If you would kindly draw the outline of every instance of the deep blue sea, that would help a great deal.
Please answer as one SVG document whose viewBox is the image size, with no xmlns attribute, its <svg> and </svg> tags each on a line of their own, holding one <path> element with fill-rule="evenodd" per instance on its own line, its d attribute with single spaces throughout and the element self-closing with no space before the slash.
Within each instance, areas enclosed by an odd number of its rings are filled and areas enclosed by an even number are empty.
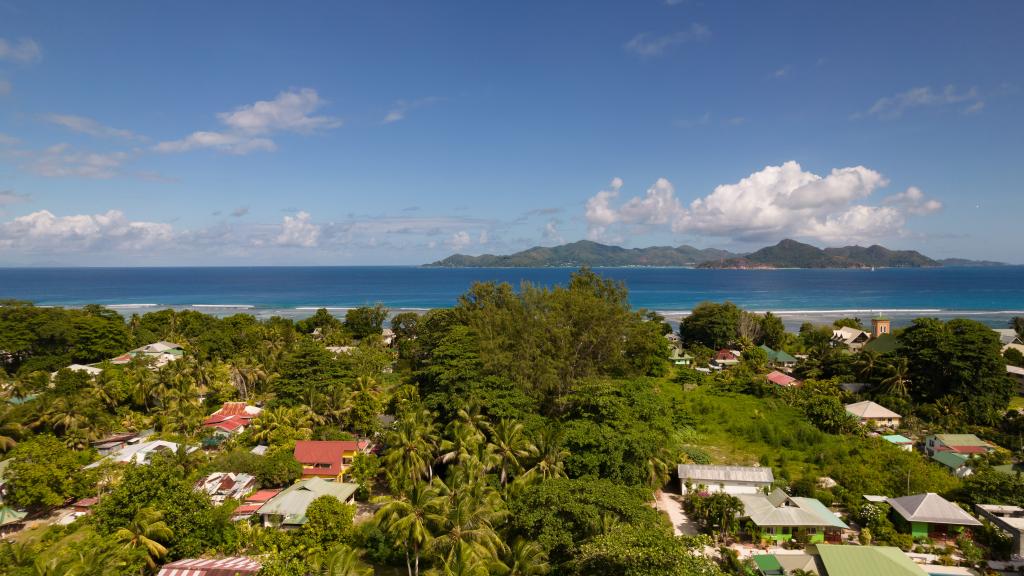
<svg viewBox="0 0 1024 576">
<path fill-rule="evenodd" d="M 380 302 L 393 309 L 422 309 L 451 306 L 473 281 L 529 282 L 547 286 L 566 283 L 573 269 L 561 268 L 444 269 L 409 267 L 178 267 L 170 268 L 0 268 L 0 298 L 26 299 L 40 305 L 78 306 L 90 303 L 104 304 L 125 313 L 143 312 L 161 307 L 193 308 L 220 315 L 245 311 L 263 317 L 275 314 L 296 317 L 307 315 L 319 307 L 341 309 Z M 701 301 L 731 300 L 748 310 L 780 312 L 790 326 L 809 319 L 855 315 L 865 318 L 882 311 L 900 325 L 915 316 L 970 316 L 994 326 L 1004 326 L 1013 315 L 1024 315 L 1024 266 L 1005 267 L 850 270 L 711 270 L 671 268 L 599 268 L 598 273 L 627 283 L 632 305 L 674 314 L 685 312 Z"/>
</svg>

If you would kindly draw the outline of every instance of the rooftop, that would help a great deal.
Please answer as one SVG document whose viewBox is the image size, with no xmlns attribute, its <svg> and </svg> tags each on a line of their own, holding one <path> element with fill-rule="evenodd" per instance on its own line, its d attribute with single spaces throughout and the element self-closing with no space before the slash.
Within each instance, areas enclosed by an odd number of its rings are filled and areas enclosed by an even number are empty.
<svg viewBox="0 0 1024 576">
<path fill-rule="evenodd" d="M 818 544 L 817 549 L 822 563 L 829 576 L 864 576 L 869 574 L 873 576 L 926 576 L 926 572 L 916 564 L 898 548 L 882 546 L 858 546 L 823 544 Z"/>
<path fill-rule="evenodd" d="M 229 557 L 220 559 L 183 559 L 164 565 L 156 576 L 243 576 L 258 573 L 262 567 L 260 563 L 248 557 Z"/>
<path fill-rule="evenodd" d="M 862 401 L 853 404 L 849 404 L 845 406 L 846 411 L 862 419 L 878 419 L 901 418 L 900 415 L 872 401 Z"/>
<path fill-rule="evenodd" d="M 849 527 L 819 501 L 813 498 L 793 497 L 789 496 L 777 487 L 771 494 L 741 494 L 736 496 L 744 503 L 744 514 L 759 526 L 823 526 L 844 529 Z"/>
<path fill-rule="evenodd" d="M 705 484 L 713 484 L 735 482 L 749 482 L 769 484 L 775 481 L 771 467 L 749 466 L 728 466 L 714 465 L 680 464 L 677 469 L 678 475 L 681 480 L 690 480 L 696 483 Z"/>
<path fill-rule="evenodd" d="M 359 487 L 355 484 L 334 482 L 318 478 L 311 478 L 299 482 L 283 490 L 258 509 L 258 515 L 274 515 L 283 517 L 283 524 L 296 525 L 304 524 L 306 520 L 305 513 L 309 505 L 316 499 L 322 496 L 332 496 L 343 502 L 349 499 Z"/>
<path fill-rule="evenodd" d="M 924 493 L 915 495 L 887 499 L 887 501 L 894 510 L 909 522 L 924 522 L 937 524 L 971 526 L 981 526 L 981 523 L 955 504 L 934 493 Z"/>
</svg>

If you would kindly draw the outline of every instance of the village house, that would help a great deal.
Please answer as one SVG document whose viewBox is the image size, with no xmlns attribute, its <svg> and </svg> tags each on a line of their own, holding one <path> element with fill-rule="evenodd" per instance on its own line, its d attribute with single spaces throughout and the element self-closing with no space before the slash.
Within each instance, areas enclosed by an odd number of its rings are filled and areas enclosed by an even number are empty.
<svg viewBox="0 0 1024 576">
<path fill-rule="evenodd" d="M 769 541 L 775 544 L 780 544 L 794 539 L 809 543 L 840 542 L 843 530 L 848 529 L 847 525 L 819 501 L 813 498 L 793 497 L 788 495 L 781 488 L 777 488 L 769 494 L 737 494 L 744 506 L 744 511 L 739 517 L 748 519 L 757 529 L 755 540 Z"/>
<path fill-rule="evenodd" d="M 125 432 L 108 436 L 90 443 L 100 456 L 104 456 L 118 451 L 131 444 L 135 444 L 141 442 L 142 438 L 141 434 L 132 432 Z"/>
<path fill-rule="evenodd" d="M 260 507 L 256 512 L 263 527 L 297 528 L 306 523 L 306 510 L 313 501 L 322 496 L 332 496 L 344 503 L 352 503 L 358 485 L 349 483 L 334 482 L 315 477 L 303 480 L 283 490 Z"/>
<path fill-rule="evenodd" d="M 369 440 L 360 440 L 334 441 L 297 441 L 294 451 L 294 458 L 303 465 L 303 478 L 309 478 L 313 477 L 335 479 L 340 481 L 344 479 L 344 474 L 357 454 L 370 452 L 372 445 Z"/>
<path fill-rule="evenodd" d="M 843 328 L 834 329 L 832 335 L 832 342 L 833 346 L 845 346 L 851 350 L 859 350 L 871 339 L 871 335 L 866 331 L 850 327 L 841 327 Z"/>
<path fill-rule="evenodd" d="M 861 424 L 873 428 L 882 428 L 895 429 L 899 427 L 901 420 L 900 415 L 872 401 L 862 401 L 855 403 L 846 405 L 845 408 L 847 412 L 858 418 Z"/>
<path fill-rule="evenodd" d="M 1019 345 L 1024 344 L 1024 340 L 1020 336 L 1014 329 L 1008 328 L 1002 328 L 998 329 L 993 329 L 999 337 L 1001 346 L 1005 346 L 1013 344 Z"/>
<path fill-rule="evenodd" d="M 231 519 L 234 521 L 245 520 L 250 518 L 265 504 L 280 493 L 283 489 L 262 489 L 246 497 L 243 503 L 238 506 L 233 510 Z"/>
<path fill-rule="evenodd" d="M 244 402 L 225 402 L 223 406 L 204 420 L 203 427 L 213 430 L 214 435 L 225 437 L 244 432 L 251 422 L 262 412 L 261 408 L 249 405 Z"/>
<path fill-rule="evenodd" d="M 897 434 L 893 434 L 891 435 L 883 435 L 882 439 L 901 448 L 906 451 L 913 451 L 914 441 L 904 436 Z"/>
<path fill-rule="evenodd" d="M 777 351 L 763 344 L 759 347 L 767 354 L 769 365 L 787 368 L 791 368 L 797 363 L 797 359 L 784 351 Z"/>
<path fill-rule="evenodd" d="M 710 363 L 711 366 L 717 369 L 727 368 L 739 364 L 741 353 L 738 351 L 726 349 L 721 349 L 715 353 Z"/>
<path fill-rule="evenodd" d="M 120 365 L 127 364 L 137 357 L 153 358 L 155 367 L 162 367 L 168 363 L 182 358 L 184 354 L 184 348 L 179 344 L 164 341 L 161 341 L 140 347 L 125 353 L 110 360 L 111 364 Z"/>
<path fill-rule="evenodd" d="M 227 557 L 218 559 L 184 559 L 169 563 L 162 566 L 157 576 L 248 576 L 258 574 L 263 566 L 256 560 L 246 557 Z"/>
<path fill-rule="evenodd" d="M 969 456 L 991 452 L 995 450 L 994 446 L 972 434 L 938 434 L 926 437 L 925 451 L 930 457 L 940 452 L 949 452 Z"/>
<path fill-rule="evenodd" d="M 128 463 L 142 465 L 150 464 L 152 456 L 159 453 L 176 452 L 179 448 L 179 444 L 163 440 L 154 440 L 127 445 L 120 449 L 109 454 L 96 462 L 85 466 L 86 469 L 94 468 L 105 462 Z M 190 453 L 199 448 L 190 446 L 185 449 Z"/>
<path fill-rule="evenodd" d="M 195 486 L 196 490 L 207 493 L 215 504 L 221 504 L 227 499 L 241 500 L 256 489 L 257 481 L 254 476 L 244 473 L 235 473 L 215 472 L 199 480 Z"/>
<path fill-rule="evenodd" d="M 80 372 L 88 374 L 90 376 L 96 376 L 102 373 L 103 369 L 93 365 L 71 364 L 64 369 L 76 372 Z M 57 376 L 58 372 L 51 373 L 51 379 Z"/>
<path fill-rule="evenodd" d="M 955 476 L 961 479 L 972 474 L 973 470 L 968 463 L 970 456 L 953 452 L 941 451 L 930 456 L 933 460 L 947 468 Z"/>
<path fill-rule="evenodd" d="M 693 357 L 686 353 L 681 353 L 678 348 L 673 347 L 669 360 L 676 366 L 691 366 L 693 361 Z"/>
<path fill-rule="evenodd" d="M 677 470 L 683 495 L 692 490 L 702 489 L 711 492 L 724 492 L 730 494 L 755 494 L 772 485 L 774 478 L 771 467 L 751 466 L 736 466 L 685 464 L 679 464 Z"/>
<path fill-rule="evenodd" d="M 975 504 L 975 510 L 983 517 L 1012 537 L 1013 543 L 1010 553 L 1024 559 L 1024 508 L 1010 505 L 999 505 Z"/>
<path fill-rule="evenodd" d="M 774 370 L 765 376 L 766 380 L 770 383 L 785 387 L 799 386 L 801 382 L 797 379 L 789 375 L 776 370 Z"/>
<path fill-rule="evenodd" d="M 1008 365 L 1007 364 L 1006 369 L 1007 374 L 1018 384 L 1018 394 L 1024 395 L 1024 368 L 1016 366 Z"/>
<path fill-rule="evenodd" d="M 981 523 L 958 506 L 934 493 L 924 493 L 915 495 L 886 499 L 894 516 L 893 520 L 902 531 L 910 534 L 915 538 L 939 538 L 958 534 L 966 527 L 981 527 Z"/>
</svg>

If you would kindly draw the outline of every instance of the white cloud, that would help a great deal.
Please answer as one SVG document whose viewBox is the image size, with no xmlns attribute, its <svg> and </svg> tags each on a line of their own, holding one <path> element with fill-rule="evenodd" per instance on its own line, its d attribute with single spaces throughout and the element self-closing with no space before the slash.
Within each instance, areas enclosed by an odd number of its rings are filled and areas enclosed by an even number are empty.
<svg viewBox="0 0 1024 576">
<path fill-rule="evenodd" d="M 649 32 L 637 34 L 624 45 L 625 51 L 644 57 L 650 57 L 659 55 L 674 46 L 685 43 L 703 41 L 711 37 L 711 30 L 703 24 L 693 23 L 687 29 L 671 33 L 661 35 Z"/>
<path fill-rule="evenodd" d="M 233 154 L 241 155 L 256 151 L 274 151 L 277 145 L 267 136 L 275 132 L 292 132 L 307 134 L 323 129 L 337 128 L 342 125 L 342 120 L 328 116 L 316 116 L 311 114 L 325 104 L 314 89 L 304 88 L 281 92 L 274 100 L 262 101 L 239 107 L 232 111 L 217 114 L 218 119 L 227 129 L 222 131 L 196 131 L 182 139 L 160 142 L 153 149 L 158 152 L 183 152 L 195 149 L 210 148 Z"/>
<path fill-rule="evenodd" d="M 778 166 L 769 166 L 735 183 L 719 185 L 708 195 L 694 200 L 686 207 L 680 202 L 671 183 L 661 178 L 643 196 L 631 198 L 618 207 L 611 205 L 621 189 L 621 182 L 596 194 L 587 201 L 585 214 L 590 239 L 602 239 L 613 225 L 632 225 L 647 228 L 668 225 L 675 233 L 698 234 L 748 240 L 778 239 L 784 237 L 807 237 L 826 241 L 851 240 L 890 235 L 902 231 L 907 215 L 928 214 L 941 208 L 941 202 L 927 199 L 917 187 L 890 197 L 880 207 L 855 203 L 869 197 L 876 190 L 888 184 L 888 180 L 878 172 L 861 166 L 834 169 L 824 177 L 803 170 L 798 163 L 791 161 Z"/>
<path fill-rule="evenodd" d="M 471 238 L 468 232 L 463 230 L 453 234 L 449 241 L 449 244 L 453 250 L 461 250 L 469 246 L 472 242 Z"/>
<path fill-rule="evenodd" d="M 478 244 L 483 245 L 489 243 L 489 236 L 488 231 L 485 229 L 479 232 L 478 240 Z"/>
<path fill-rule="evenodd" d="M 384 117 L 381 123 L 386 124 L 394 123 L 403 120 L 410 111 L 429 106 L 441 100 L 441 98 L 435 97 L 428 97 L 410 101 L 402 100 L 397 101 Z"/>
<path fill-rule="evenodd" d="M 11 190 L 0 190 L 0 207 L 30 201 L 30 195 L 17 193 Z"/>
<path fill-rule="evenodd" d="M 129 157 L 129 153 L 123 152 L 98 153 L 71 150 L 68 145 L 62 143 L 50 147 L 40 152 L 20 151 L 18 155 L 28 158 L 28 169 L 37 174 L 49 177 L 70 177 L 74 176 L 86 178 L 105 179 L 116 176 L 119 172 L 121 166 Z"/>
<path fill-rule="evenodd" d="M 88 215 L 75 215 L 59 217 L 47 210 L 40 210 L 0 224 L 0 249 L 19 249 L 27 251 L 77 252 L 109 249 L 133 251 L 148 249 L 174 239 L 174 232 L 171 224 L 128 220 L 120 210 L 110 210 L 102 214 Z"/>
<path fill-rule="evenodd" d="M 772 74 L 774 78 L 780 79 L 785 77 L 789 75 L 791 71 L 791 66 L 788 65 L 781 68 L 775 70 Z"/>
<path fill-rule="evenodd" d="M 87 134 L 99 137 L 110 137 L 126 139 L 141 139 L 141 137 L 128 130 L 114 128 L 104 125 L 93 119 L 74 115 L 49 114 L 43 117 L 48 122 L 68 129 L 73 131 Z"/>
<path fill-rule="evenodd" d="M 555 219 L 551 219 L 545 223 L 542 233 L 542 237 L 547 243 L 560 244 L 564 243 L 564 239 L 558 229 L 559 221 Z"/>
<path fill-rule="evenodd" d="M 985 106 L 984 100 L 975 87 L 959 93 L 954 85 L 947 85 L 940 91 L 934 90 L 930 87 L 916 87 L 898 94 L 878 99 L 868 110 L 855 114 L 853 118 L 874 117 L 890 119 L 899 117 L 911 109 L 932 106 L 967 104 L 963 112 L 969 114 L 979 113 Z"/>
<path fill-rule="evenodd" d="M 0 38 L 0 61 L 4 60 L 26 64 L 38 61 L 42 56 L 42 51 L 38 45 L 34 40 L 26 38 L 22 39 L 15 43 L 10 42 L 6 39 Z"/>
<path fill-rule="evenodd" d="M 302 211 L 293 216 L 285 216 L 282 223 L 280 233 L 273 242 L 280 246 L 289 246 L 310 248 L 318 245 L 321 230 L 320 226 L 311 222 L 311 217 L 309 213 Z"/>
<path fill-rule="evenodd" d="M 883 204 L 893 206 L 904 208 L 909 213 L 917 215 L 934 213 L 942 209 L 944 204 L 934 199 L 927 199 L 922 191 L 918 187 L 911 186 L 906 191 L 896 194 L 884 199 Z"/>
</svg>

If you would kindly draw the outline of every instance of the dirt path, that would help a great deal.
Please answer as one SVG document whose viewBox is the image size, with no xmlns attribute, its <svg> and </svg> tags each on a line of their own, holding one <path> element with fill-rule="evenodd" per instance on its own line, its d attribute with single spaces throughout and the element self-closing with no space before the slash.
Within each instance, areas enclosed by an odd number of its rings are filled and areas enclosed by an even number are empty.
<svg viewBox="0 0 1024 576">
<path fill-rule="evenodd" d="M 694 536 L 698 534 L 698 526 L 688 518 L 682 507 L 681 496 L 660 491 L 657 491 L 656 496 L 655 507 L 668 515 L 674 529 L 676 535 Z"/>
</svg>

